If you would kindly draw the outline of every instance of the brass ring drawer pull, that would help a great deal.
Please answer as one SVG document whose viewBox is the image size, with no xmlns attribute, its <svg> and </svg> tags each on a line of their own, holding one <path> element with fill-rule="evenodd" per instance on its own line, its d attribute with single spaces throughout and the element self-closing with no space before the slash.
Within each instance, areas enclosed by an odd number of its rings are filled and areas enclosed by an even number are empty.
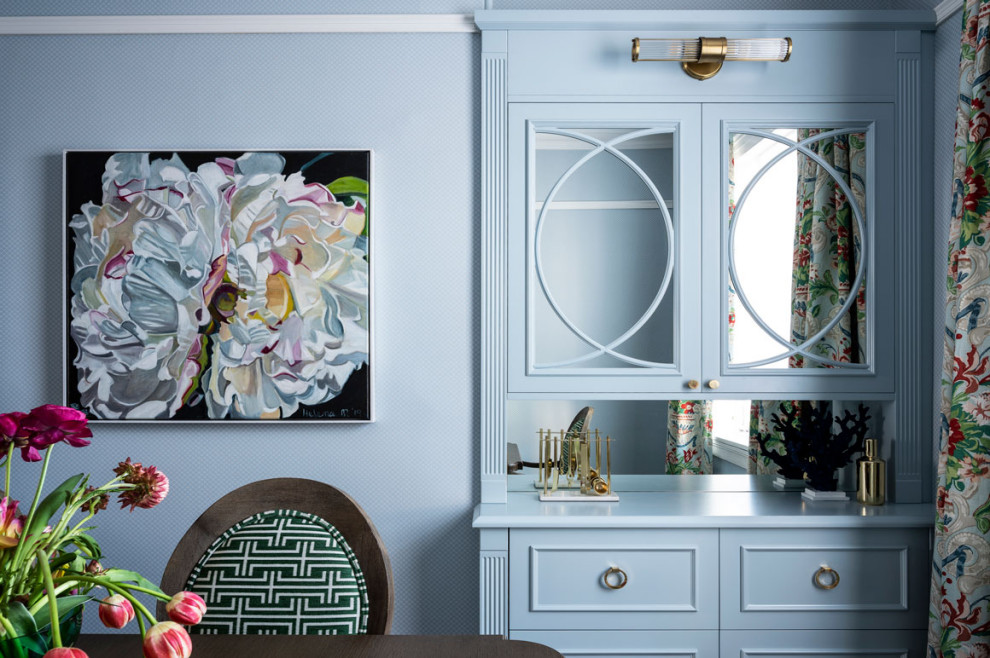
<svg viewBox="0 0 990 658">
<path fill-rule="evenodd" d="M 815 572 L 814 579 L 814 584 L 819 588 L 825 590 L 830 590 L 835 588 L 839 584 L 840 578 L 838 572 L 826 565 L 821 565 L 819 569 Z M 822 577 L 824 575 L 830 576 L 828 582 L 823 582 Z"/>
<path fill-rule="evenodd" d="M 610 589 L 615 590 L 623 588 L 628 582 L 628 576 L 622 569 L 612 566 L 603 574 L 602 578 L 604 585 Z M 613 584 L 610 578 L 615 574 L 619 574 L 619 579 L 617 584 Z"/>
</svg>

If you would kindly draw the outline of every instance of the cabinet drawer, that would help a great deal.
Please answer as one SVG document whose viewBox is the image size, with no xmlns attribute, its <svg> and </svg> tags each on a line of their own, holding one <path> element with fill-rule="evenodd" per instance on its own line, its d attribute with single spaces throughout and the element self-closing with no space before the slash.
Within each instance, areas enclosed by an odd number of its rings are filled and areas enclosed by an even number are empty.
<svg viewBox="0 0 990 658">
<path fill-rule="evenodd" d="M 927 632 L 923 630 L 905 631 L 857 631 L 814 630 L 806 631 L 723 631 L 720 635 L 720 645 L 719 658 L 792 658 L 797 655 L 803 658 L 924 658 L 927 641 Z"/>
<path fill-rule="evenodd" d="M 712 631 L 510 631 L 509 638 L 539 643 L 553 648 L 568 658 L 715 658 L 718 654 L 719 632 Z"/>
<path fill-rule="evenodd" d="M 561 530 L 510 530 L 509 627 L 516 629 L 658 629 L 667 628 L 716 629 L 718 625 L 718 530 L 647 530 L 629 529 Z M 625 575 L 624 585 L 616 590 L 607 587 L 603 577 L 610 568 L 620 569 Z M 614 573 L 610 582 L 616 586 L 623 582 L 623 575 Z"/>
<path fill-rule="evenodd" d="M 927 614 L 928 563 L 928 529 L 724 530 L 721 536 L 721 620 L 724 628 L 925 628 Z"/>
</svg>

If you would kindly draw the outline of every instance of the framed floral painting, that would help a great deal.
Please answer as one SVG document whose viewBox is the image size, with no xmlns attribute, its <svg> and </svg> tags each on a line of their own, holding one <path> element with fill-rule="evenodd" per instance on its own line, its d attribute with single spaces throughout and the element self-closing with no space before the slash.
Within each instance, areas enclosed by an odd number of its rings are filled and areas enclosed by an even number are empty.
<svg viewBox="0 0 990 658">
<path fill-rule="evenodd" d="M 372 415 L 371 261 L 370 256 L 371 152 L 366 150 L 182 151 L 68 151 L 64 152 L 65 258 L 65 404 L 83 410 L 92 420 L 285 421 L 371 421 Z"/>
</svg>

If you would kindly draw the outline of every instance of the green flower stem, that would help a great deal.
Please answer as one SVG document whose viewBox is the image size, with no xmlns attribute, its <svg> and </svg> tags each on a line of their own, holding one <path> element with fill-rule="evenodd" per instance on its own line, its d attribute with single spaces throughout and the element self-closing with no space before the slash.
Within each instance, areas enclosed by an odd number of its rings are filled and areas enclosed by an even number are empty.
<svg viewBox="0 0 990 658">
<path fill-rule="evenodd" d="M 68 524 L 72 516 L 74 516 L 80 505 L 79 500 L 81 493 L 81 489 L 77 489 L 72 492 L 67 500 L 57 523 L 53 524 L 53 528 L 49 536 L 52 541 L 60 537 Z M 85 480 L 80 483 L 79 487 L 85 487 Z M 54 545 L 50 547 L 54 550 Z"/>
<path fill-rule="evenodd" d="M 162 593 L 135 585 L 108 582 L 97 577 L 74 575 L 59 579 L 59 582 L 90 583 L 120 594 L 126 598 L 135 609 L 140 631 L 142 638 L 146 635 L 146 627 L 142 615 L 146 616 L 153 624 L 157 620 L 144 605 L 132 594 L 131 590 L 143 592 L 162 600 L 171 600 L 168 596 Z"/>
<path fill-rule="evenodd" d="M 139 631 L 142 638 L 146 636 L 146 627 L 144 617 L 153 623 L 157 620 L 149 611 L 137 598 L 124 587 L 114 583 L 106 583 L 102 585 L 110 591 L 116 591 L 127 599 L 132 605 L 137 613 L 136 615 L 139 627 Z"/>
<path fill-rule="evenodd" d="M 70 537 L 84 530 L 92 529 L 92 527 L 88 528 L 81 527 L 86 523 L 90 521 L 95 515 L 95 513 L 90 513 L 84 518 L 66 534 L 66 537 Z M 94 555 L 89 557 L 95 557 Z"/>
<path fill-rule="evenodd" d="M 45 456 L 39 481 L 27 518 L 24 524 L 24 531 L 21 538 L 16 547 L 12 563 L 13 573 L 19 573 L 25 545 L 28 541 L 27 533 L 31 526 L 42 491 L 54 444 L 45 450 Z M 9 596 L 13 591 L 14 582 L 11 582 L 6 590 L 4 599 L 9 601 Z M 10 579 L 13 581 L 17 579 Z"/>
<path fill-rule="evenodd" d="M 37 506 L 40 500 L 46 476 L 54 445 L 47 447 L 39 480 L 32 503 L 29 509 L 29 513 L 24 525 L 25 533 L 29 529 L 33 521 Z M 18 553 L 23 545 L 19 541 L 18 548 Z"/>
<path fill-rule="evenodd" d="M 10 488 L 11 464 L 13 453 L 15 447 L 12 441 L 6 453 L 4 489 L 3 494 L 9 501 L 10 497 Z M 6 601 L 9 596 L 8 589 L 11 589 L 13 578 L 5 578 L 6 584 L 3 589 L 3 595 L 0 599 L 0 601 Z M 6 558 L 4 562 L 8 561 Z"/>
<path fill-rule="evenodd" d="M 0 623 L 5 631 L 5 633 L 11 641 L 12 644 L 16 652 L 17 658 L 26 658 L 25 648 L 23 646 L 20 642 L 14 639 L 16 636 L 16 631 L 8 620 L 4 617 L 0 615 Z"/>
<path fill-rule="evenodd" d="M 4 496 L 9 498 L 11 471 L 11 463 L 14 450 L 15 447 L 12 441 L 6 454 L 5 473 Z"/>
<path fill-rule="evenodd" d="M 133 485 L 127 485 L 121 482 L 123 476 L 118 476 L 102 486 L 93 490 L 89 495 L 84 496 L 86 481 L 81 482 L 73 493 L 64 510 L 59 522 L 51 534 L 52 537 L 58 537 L 65 529 L 74 515 L 88 502 L 93 501 L 103 495 L 109 495 L 115 492 L 133 488 Z M 77 531 L 97 513 L 92 512 L 70 530 L 70 535 Z M 67 543 L 63 537 L 60 541 L 63 545 Z"/>
<path fill-rule="evenodd" d="M 164 601 L 170 601 L 172 597 L 159 591 L 154 590 L 129 583 L 122 584 L 105 581 L 95 576 L 72 575 L 57 579 L 60 582 L 73 581 L 90 583 L 110 589 L 115 588 L 130 591 L 138 591 L 147 594 Z"/>
<path fill-rule="evenodd" d="M 38 565 L 43 575 L 48 594 L 47 596 L 51 626 L 52 638 L 54 647 L 62 647 L 55 587 L 49 566 L 47 556 L 41 549 L 37 549 Z"/>
<path fill-rule="evenodd" d="M 47 605 L 48 595 L 46 591 L 29 609 L 29 613 L 33 616 L 44 607 Z M 74 584 L 73 582 L 65 582 L 55 586 L 54 593 L 56 598 L 65 591 L 73 588 Z"/>
<path fill-rule="evenodd" d="M 5 634 L 11 638 L 16 637 L 16 631 L 11 624 L 9 620 L 2 616 L 0 616 L 0 623 L 5 631 Z"/>
</svg>

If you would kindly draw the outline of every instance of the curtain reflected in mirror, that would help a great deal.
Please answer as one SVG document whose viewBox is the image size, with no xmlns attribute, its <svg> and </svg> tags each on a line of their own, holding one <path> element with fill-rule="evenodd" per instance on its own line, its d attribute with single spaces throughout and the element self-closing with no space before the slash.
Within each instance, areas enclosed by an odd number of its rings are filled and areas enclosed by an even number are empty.
<svg viewBox="0 0 990 658">
<path fill-rule="evenodd" d="M 767 450 L 785 456 L 785 436 L 775 427 L 774 415 L 786 421 L 789 414 L 799 423 L 803 408 L 813 408 L 832 417 L 841 417 L 848 411 L 855 414 L 859 403 L 846 401 L 738 400 L 691 401 L 671 400 L 507 400 L 507 440 L 518 448 L 520 461 L 532 463 L 539 461 L 538 429 L 563 433 L 583 406 L 593 408 L 593 421 L 590 428 L 614 439 L 610 459 L 619 490 L 657 490 L 686 485 L 669 485 L 662 482 L 662 477 L 675 476 L 672 480 L 681 480 L 684 475 L 711 476 L 739 476 L 726 480 L 722 490 L 749 490 L 754 487 L 772 490 L 771 482 L 780 471 L 774 460 L 755 448 L 759 446 L 756 436 L 762 435 Z M 870 436 L 882 437 L 882 402 L 867 401 Z M 513 490 L 532 490 L 537 470 L 525 468 L 508 479 Z M 837 434 L 841 429 L 837 423 L 832 428 Z"/>
<path fill-rule="evenodd" d="M 728 362 L 730 367 L 771 369 L 816 367 L 867 368 L 864 230 L 866 225 L 867 133 L 833 128 L 804 128 L 732 133 L 729 140 L 728 187 L 729 244 L 728 279 Z"/>
<path fill-rule="evenodd" d="M 865 261 L 862 256 L 866 201 L 867 137 L 863 132 L 830 128 L 803 128 L 730 134 L 727 201 L 730 227 L 727 341 L 729 364 L 737 367 L 772 368 L 861 368 L 867 365 Z M 773 434 L 773 415 L 781 413 L 781 404 L 800 410 L 813 402 L 753 400 L 750 411 L 749 474 L 779 474 L 780 466 L 765 455 L 755 436 Z M 770 441 L 768 450 L 784 451 L 782 442 Z M 783 477 L 800 477 L 787 472 Z"/>
</svg>

